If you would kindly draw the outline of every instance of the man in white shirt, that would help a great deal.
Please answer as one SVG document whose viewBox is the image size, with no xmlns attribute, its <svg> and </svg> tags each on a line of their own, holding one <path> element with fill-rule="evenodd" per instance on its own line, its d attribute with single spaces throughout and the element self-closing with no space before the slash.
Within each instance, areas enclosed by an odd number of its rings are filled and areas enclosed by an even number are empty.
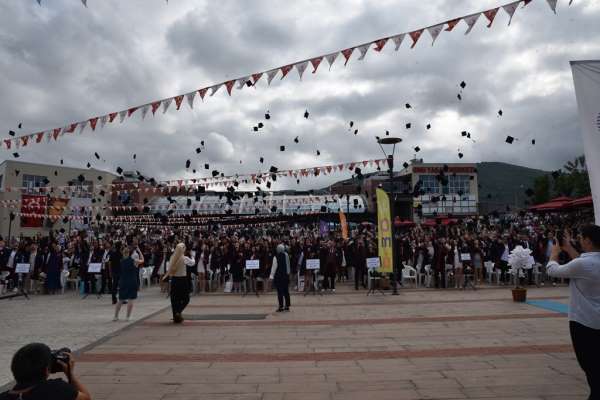
<svg viewBox="0 0 600 400">
<path fill-rule="evenodd" d="M 580 228 L 579 241 L 581 248 L 584 252 L 580 255 L 572 246 L 570 234 L 565 233 L 562 243 L 554 243 L 547 268 L 548 275 L 553 277 L 570 279 L 570 297 L 569 320 L 571 337 L 578 362 L 585 373 L 591 390 L 589 399 L 600 399 L 600 226 L 594 225 L 588 225 Z M 573 260 L 562 266 L 558 262 L 560 250 L 566 251 Z"/>
</svg>

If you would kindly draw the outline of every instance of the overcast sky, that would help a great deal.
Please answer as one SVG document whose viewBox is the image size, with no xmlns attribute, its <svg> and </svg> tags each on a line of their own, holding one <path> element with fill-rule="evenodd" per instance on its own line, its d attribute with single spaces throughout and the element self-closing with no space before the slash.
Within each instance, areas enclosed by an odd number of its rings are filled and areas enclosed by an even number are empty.
<svg viewBox="0 0 600 400">
<path fill-rule="evenodd" d="M 274 165 L 283 170 L 382 157 L 374 136 L 384 136 L 386 130 L 404 139 L 397 151 L 397 165 L 411 158 L 417 145 L 425 162 L 458 162 L 503 161 L 536 168 L 556 169 L 583 152 L 569 60 L 597 59 L 600 54 L 600 2 L 589 0 L 559 1 L 558 15 L 554 15 L 544 0 L 535 0 L 526 8 L 518 10 L 509 28 L 507 14 L 500 10 L 490 30 L 483 16 L 467 37 L 463 21 L 450 33 L 443 32 L 432 48 L 429 33 L 425 33 L 413 51 L 407 38 L 397 53 L 390 42 L 381 54 L 371 50 L 362 62 L 355 53 L 346 68 L 340 55 L 330 72 L 325 61 L 314 76 L 308 68 L 301 83 L 295 70 L 282 82 L 277 77 L 269 88 L 264 78 L 255 88 L 234 89 L 232 98 L 223 89 L 203 103 L 196 100 L 193 112 L 186 104 L 142 121 L 139 112 L 123 123 L 108 124 L 105 129 L 19 150 L 20 160 L 57 164 L 62 157 L 69 166 L 84 167 L 89 160 L 94 167 L 114 171 L 119 166 L 161 179 L 192 177 L 192 168 L 207 176 L 204 163 L 227 174 L 250 173 Z M 353 1 L 240 1 L 160 0 L 88 0 L 88 9 L 77 0 L 43 0 L 41 8 L 35 0 L 0 1 L 0 122 L 3 139 L 11 128 L 21 134 L 32 133 L 134 106 L 394 34 L 404 32 L 503 4 L 508 0 Z M 272 188 L 316 188 L 351 175 L 347 172 L 330 177 L 308 178 L 299 185 L 293 179 L 279 180 Z M 207 147 L 198 156 L 194 150 L 203 139 Z M 459 83 L 464 80 L 468 84 L 458 102 Z M 351 119 L 359 130 L 358 136 L 347 130 Z M 507 134 L 519 138 L 513 145 L 504 143 Z M 475 143 L 460 136 L 463 130 L 470 131 Z M 266 126 L 257 134 L 252 127 L 262 121 Z M 193 166 L 186 172 L 185 161 L 191 158 Z M 264 122 L 265 111 L 269 110 L 273 118 Z M 95 150 L 106 162 L 94 160 Z M 2 150 L 0 161 L 12 155 Z M 311 117 L 302 118 L 306 108 Z M 458 159 L 459 148 L 465 158 Z"/>
</svg>

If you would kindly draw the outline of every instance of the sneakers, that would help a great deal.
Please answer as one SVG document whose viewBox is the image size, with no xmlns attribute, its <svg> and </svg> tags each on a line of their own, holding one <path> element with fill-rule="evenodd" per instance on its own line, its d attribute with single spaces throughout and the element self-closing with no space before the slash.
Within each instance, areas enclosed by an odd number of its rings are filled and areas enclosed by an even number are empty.
<svg viewBox="0 0 600 400">
<path fill-rule="evenodd" d="M 284 310 L 285 312 L 289 312 L 290 310 L 290 308 L 289 307 L 285 307 Z"/>
<path fill-rule="evenodd" d="M 118 322 L 119 320 L 119 318 L 117 317 L 115 317 L 111 320 L 114 322 Z"/>
<path fill-rule="evenodd" d="M 278 312 L 282 312 L 285 310 L 283 308 L 279 308 L 275 311 Z"/>
</svg>

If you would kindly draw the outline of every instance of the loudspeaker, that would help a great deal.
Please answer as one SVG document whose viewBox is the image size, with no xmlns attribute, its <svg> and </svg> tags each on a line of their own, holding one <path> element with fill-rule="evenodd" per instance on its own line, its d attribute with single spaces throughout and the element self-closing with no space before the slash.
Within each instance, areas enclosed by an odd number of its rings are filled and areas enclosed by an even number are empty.
<svg viewBox="0 0 600 400">
<path fill-rule="evenodd" d="M 393 209 L 394 216 L 399 216 L 403 220 L 411 220 L 412 222 L 413 216 L 413 199 L 411 195 L 397 195 L 394 200 L 394 211 Z"/>
</svg>

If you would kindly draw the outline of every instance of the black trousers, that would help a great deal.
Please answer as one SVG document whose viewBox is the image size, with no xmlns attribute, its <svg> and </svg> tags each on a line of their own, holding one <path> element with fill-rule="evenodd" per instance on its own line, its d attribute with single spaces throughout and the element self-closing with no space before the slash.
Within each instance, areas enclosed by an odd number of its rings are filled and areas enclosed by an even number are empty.
<svg viewBox="0 0 600 400">
<path fill-rule="evenodd" d="M 184 276 L 185 277 L 171 277 L 170 286 L 170 295 L 172 311 L 174 317 L 178 314 L 180 315 L 188 304 L 190 300 L 190 296 L 189 292 L 190 284 L 188 278 Z"/>
<path fill-rule="evenodd" d="M 278 283 L 274 286 L 276 286 L 278 301 L 279 308 L 281 309 L 290 307 L 290 302 L 289 285 L 286 283 Z"/>
<path fill-rule="evenodd" d="M 589 400 L 600 400 L 600 330 L 593 329 L 585 326 L 574 321 L 570 321 L 570 332 L 573 345 L 577 360 L 585 373 L 590 389 L 590 393 Z"/>
<path fill-rule="evenodd" d="M 335 285 L 336 275 L 335 273 L 331 274 L 332 273 L 327 273 L 324 275 L 324 279 L 323 283 L 324 289 L 335 289 Z"/>
<path fill-rule="evenodd" d="M 364 287 L 366 287 L 365 282 L 365 271 L 363 268 L 355 267 L 354 270 L 354 275 L 355 290 L 359 290 L 359 284 L 363 286 Z"/>
<path fill-rule="evenodd" d="M 117 295 L 119 287 L 119 282 L 120 276 L 116 274 L 113 274 L 112 277 L 111 293 L 112 295 L 112 302 L 115 303 L 117 302 Z"/>
<path fill-rule="evenodd" d="M 107 271 L 106 270 L 102 270 L 102 276 L 100 293 L 104 294 L 104 293 L 108 292 L 112 293 L 112 283 Z"/>
</svg>

